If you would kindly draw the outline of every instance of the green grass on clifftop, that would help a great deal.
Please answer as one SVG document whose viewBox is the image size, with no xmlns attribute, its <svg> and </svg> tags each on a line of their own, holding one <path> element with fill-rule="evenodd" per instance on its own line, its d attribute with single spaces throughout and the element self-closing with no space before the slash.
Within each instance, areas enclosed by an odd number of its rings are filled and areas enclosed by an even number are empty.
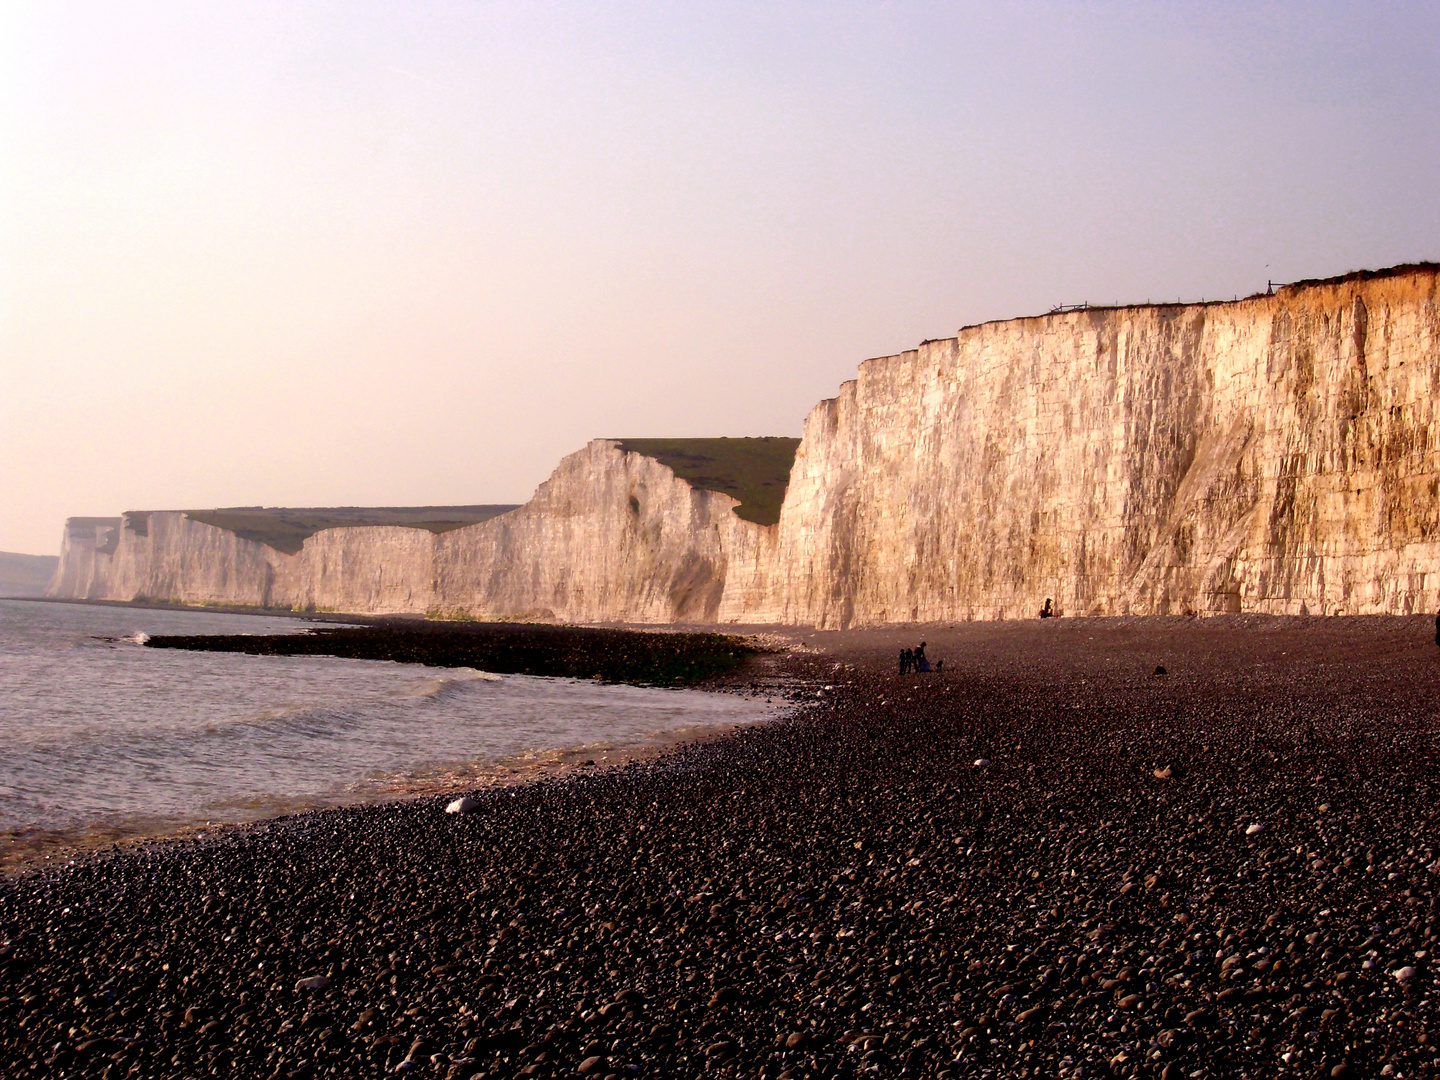
<svg viewBox="0 0 1440 1080">
<path fill-rule="evenodd" d="M 324 529 L 363 526 L 394 526 L 424 529 L 434 533 L 441 533 L 485 521 L 516 508 L 512 505 L 486 505 L 362 508 L 358 507 L 290 508 L 242 507 L 186 511 L 190 519 L 231 531 L 243 539 L 255 541 L 287 554 L 298 554 L 305 539 Z"/>
<path fill-rule="evenodd" d="M 800 439 L 780 437 L 618 440 L 622 449 L 655 459 L 695 487 L 723 493 L 740 501 L 735 514 L 746 520 L 767 526 L 777 523 Z"/>
</svg>

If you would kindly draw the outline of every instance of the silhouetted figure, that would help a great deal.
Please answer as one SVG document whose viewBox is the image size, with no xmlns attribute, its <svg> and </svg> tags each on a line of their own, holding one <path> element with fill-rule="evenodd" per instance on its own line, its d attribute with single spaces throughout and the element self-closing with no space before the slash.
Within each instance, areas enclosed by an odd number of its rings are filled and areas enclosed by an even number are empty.
<svg viewBox="0 0 1440 1080">
<path fill-rule="evenodd" d="M 926 673 L 931 670 L 931 666 L 925 654 L 926 643 L 922 642 L 914 652 L 914 667 L 917 672 Z"/>
<path fill-rule="evenodd" d="M 1054 617 L 1054 613 L 1051 598 L 1047 598 L 1043 607 L 1039 614 L 1040 619 L 1046 619 Z"/>
<path fill-rule="evenodd" d="M 913 664 L 913 655 L 910 649 L 906 648 L 901 650 L 899 658 L 899 673 L 902 675 L 909 673 Z"/>
<path fill-rule="evenodd" d="M 943 672 L 943 666 L 944 662 L 943 658 L 936 661 L 935 670 L 937 674 Z"/>
<path fill-rule="evenodd" d="M 1437 646 L 1440 646 L 1440 613 L 1437 613 L 1436 620 L 1436 642 Z"/>
</svg>

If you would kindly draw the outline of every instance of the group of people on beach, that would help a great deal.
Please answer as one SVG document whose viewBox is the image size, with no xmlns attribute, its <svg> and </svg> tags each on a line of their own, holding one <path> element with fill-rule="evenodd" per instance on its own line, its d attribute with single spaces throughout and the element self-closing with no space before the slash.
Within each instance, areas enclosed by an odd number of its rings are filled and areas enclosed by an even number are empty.
<svg viewBox="0 0 1440 1080">
<path fill-rule="evenodd" d="M 943 670 L 943 659 L 936 661 L 933 668 L 925 653 L 927 643 L 922 641 L 918 647 L 912 650 L 908 648 L 901 650 L 899 657 L 899 674 L 904 675 L 910 673 L 927 673 L 932 671 L 939 672 Z"/>
</svg>

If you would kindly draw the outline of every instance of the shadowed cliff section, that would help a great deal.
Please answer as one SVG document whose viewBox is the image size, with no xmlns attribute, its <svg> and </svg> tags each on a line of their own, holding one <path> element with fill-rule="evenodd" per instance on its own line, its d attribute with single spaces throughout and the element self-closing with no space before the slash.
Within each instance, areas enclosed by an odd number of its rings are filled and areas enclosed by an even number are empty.
<svg viewBox="0 0 1440 1080">
<path fill-rule="evenodd" d="M 621 450 L 654 458 L 692 486 L 729 495 L 741 502 L 734 512 L 742 519 L 766 526 L 777 524 L 800 439 L 784 437 L 723 438 L 703 439 L 618 439 Z"/>
<path fill-rule="evenodd" d="M 277 551 L 292 555 L 300 551 L 305 540 L 321 530 L 365 526 L 390 526 L 422 529 L 438 534 L 486 521 L 517 508 L 517 504 L 487 504 L 462 506 L 285 508 L 241 507 L 185 511 L 189 519 L 231 531 L 241 538 L 264 544 Z"/>
</svg>

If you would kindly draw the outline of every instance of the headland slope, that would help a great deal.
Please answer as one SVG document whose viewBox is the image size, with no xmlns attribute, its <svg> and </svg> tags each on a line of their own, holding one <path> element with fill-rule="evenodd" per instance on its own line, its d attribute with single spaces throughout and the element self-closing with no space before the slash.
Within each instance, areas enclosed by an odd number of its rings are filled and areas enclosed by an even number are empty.
<svg viewBox="0 0 1440 1080">
<path fill-rule="evenodd" d="M 5 552 L 0 552 L 0 597 L 33 597 L 43 595 L 49 583 L 54 577 L 59 561 L 56 556 L 44 556 Z"/>
</svg>

